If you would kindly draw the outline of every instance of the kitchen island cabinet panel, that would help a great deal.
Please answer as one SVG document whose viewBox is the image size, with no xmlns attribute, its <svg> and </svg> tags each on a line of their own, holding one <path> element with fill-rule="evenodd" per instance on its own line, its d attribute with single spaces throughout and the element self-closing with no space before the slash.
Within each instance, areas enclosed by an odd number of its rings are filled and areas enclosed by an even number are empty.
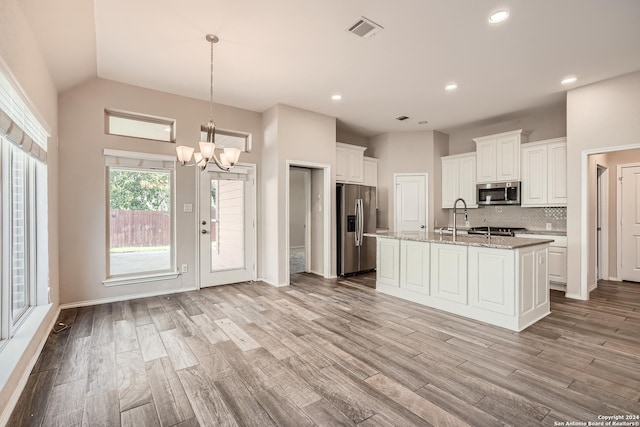
<svg viewBox="0 0 640 427">
<path fill-rule="evenodd" d="M 400 271 L 405 272 L 400 277 L 400 287 L 407 290 L 428 295 L 429 293 L 429 287 L 430 245 L 420 242 L 406 241 L 402 239 L 401 244 L 400 258 L 401 264 Z"/>
<path fill-rule="evenodd" d="M 400 276 L 399 272 L 400 268 L 400 240 L 390 239 L 378 238 L 376 255 L 377 259 L 377 282 L 388 286 L 399 287 L 400 283 Z"/>
<path fill-rule="evenodd" d="M 469 293 L 470 305 L 490 311 L 513 316 L 515 311 L 515 252 L 511 250 L 488 249 L 477 247 L 469 247 Z"/>
<path fill-rule="evenodd" d="M 467 304 L 467 247 L 444 244 L 431 244 L 431 285 L 432 293 L 434 297 L 462 304 Z"/>
</svg>

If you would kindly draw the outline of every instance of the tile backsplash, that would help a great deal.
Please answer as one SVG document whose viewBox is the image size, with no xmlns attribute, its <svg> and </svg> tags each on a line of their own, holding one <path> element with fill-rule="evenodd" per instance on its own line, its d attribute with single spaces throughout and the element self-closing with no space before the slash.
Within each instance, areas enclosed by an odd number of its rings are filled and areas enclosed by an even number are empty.
<svg viewBox="0 0 640 427">
<path fill-rule="evenodd" d="M 468 219 L 471 227 L 484 226 L 524 227 L 530 230 L 545 230 L 547 222 L 551 224 L 552 230 L 561 231 L 566 231 L 566 207 L 555 207 L 525 208 L 518 206 L 506 206 L 492 206 L 480 207 L 476 209 L 468 209 Z M 453 209 L 449 209 L 449 226 L 453 225 Z M 461 214 L 457 219 L 459 226 L 464 226 L 464 220 Z"/>
</svg>

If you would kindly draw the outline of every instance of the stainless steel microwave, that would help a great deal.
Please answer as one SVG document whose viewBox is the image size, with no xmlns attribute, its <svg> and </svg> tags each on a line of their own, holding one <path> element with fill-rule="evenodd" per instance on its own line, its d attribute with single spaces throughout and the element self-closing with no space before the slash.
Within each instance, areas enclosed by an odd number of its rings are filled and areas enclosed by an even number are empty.
<svg viewBox="0 0 640 427">
<path fill-rule="evenodd" d="M 477 184 L 477 201 L 478 205 L 519 205 L 521 202 L 521 182 L 516 181 L 514 182 L 488 183 L 484 184 Z"/>
</svg>

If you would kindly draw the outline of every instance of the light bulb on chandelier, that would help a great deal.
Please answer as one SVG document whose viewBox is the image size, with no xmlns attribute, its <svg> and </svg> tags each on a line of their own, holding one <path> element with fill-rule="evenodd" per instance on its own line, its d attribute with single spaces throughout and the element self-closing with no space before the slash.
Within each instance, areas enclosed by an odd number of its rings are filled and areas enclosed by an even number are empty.
<svg viewBox="0 0 640 427">
<path fill-rule="evenodd" d="M 200 152 L 195 152 L 194 147 L 184 146 L 180 146 L 176 147 L 176 151 L 179 162 L 183 166 L 198 166 L 201 170 L 205 170 L 208 164 L 212 162 L 219 168 L 227 171 L 233 168 L 238 162 L 241 150 L 237 148 L 223 148 L 219 155 L 216 155 L 215 135 L 215 125 L 213 121 L 213 45 L 220 40 L 216 35 L 208 34 L 205 39 L 210 43 L 211 47 L 210 78 L 210 114 L 208 123 L 201 126 L 201 131 L 206 132 L 206 140 L 198 142 Z M 190 163 L 193 156 L 195 163 Z"/>
</svg>

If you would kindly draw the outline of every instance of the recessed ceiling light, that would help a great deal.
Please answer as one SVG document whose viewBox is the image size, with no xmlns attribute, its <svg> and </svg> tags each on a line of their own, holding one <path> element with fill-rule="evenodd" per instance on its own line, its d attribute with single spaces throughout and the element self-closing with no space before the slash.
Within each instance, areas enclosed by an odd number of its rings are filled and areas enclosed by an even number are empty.
<svg viewBox="0 0 640 427">
<path fill-rule="evenodd" d="M 575 76 L 569 76 L 565 77 L 561 80 L 561 84 L 566 85 L 572 84 L 576 82 L 577 81 L 577 77 Z"/>
<path fill-rule="evenodd" d="M 339 94 L 335 94 L 331 96 L 331 99 L 335 101 L 337 101 L 342 100 L 342 96 Z"/>
<path fill-rule="evenodd" d="M 445 86 L 445 90 L 450 91 L 456 90 L 458 87 L 459 86 L 455 83 L 450 83 Z"/>
<path fill-rule="evenodd" d="M 506 10 L 502 10 L 494 12 L 490 15 L 489 20 L 490 23 L 495 24 L 500 23 L 506 20 L 509 16 L 509 12 Z"/>
</svg>

